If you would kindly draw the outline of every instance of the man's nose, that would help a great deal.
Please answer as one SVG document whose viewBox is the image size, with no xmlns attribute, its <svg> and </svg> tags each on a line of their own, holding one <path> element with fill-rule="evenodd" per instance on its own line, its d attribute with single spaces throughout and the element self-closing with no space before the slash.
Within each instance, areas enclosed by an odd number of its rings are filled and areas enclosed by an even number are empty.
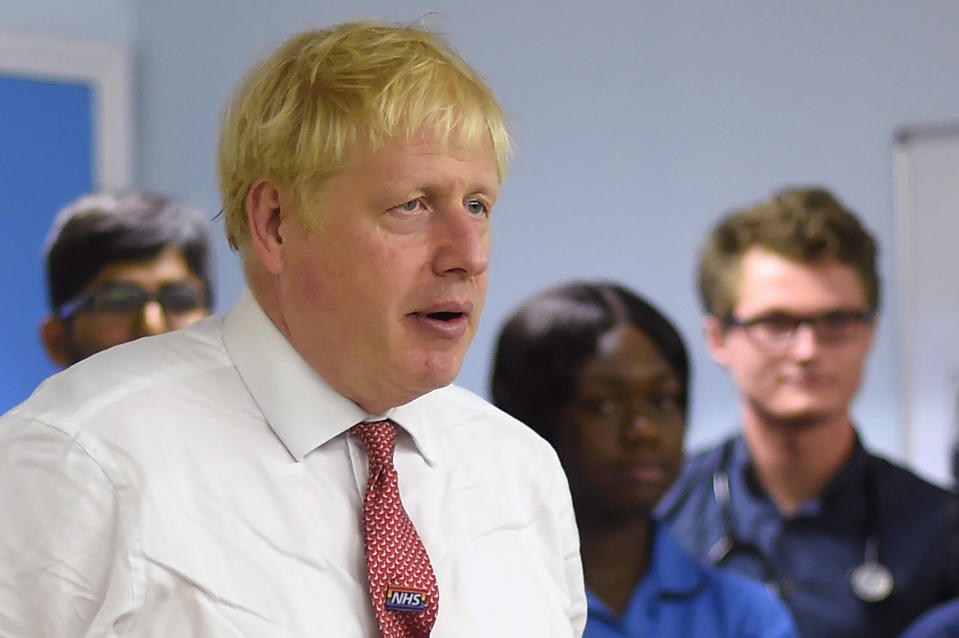
<svg viewBox="0 0 959 638">
<path fill-rule="evenodd" d="M 438 234 L 438 247 L 434 262 L 434 269 L 438 275 L 444 275 L 461 273 L 465 278 L 482 274 L 488 269 L 490 254 L 489 220 L 480 219 L 466 211 L 460 206 L 451 206 L 441 213 L 442 221 L 435 230 Z"/>
<path fill-rule="evenodd" d="M 797 326 L 793 339 L 791 350 L 794 355 L 801 359 L 807 359 L 815 353 L 819 347 L 819 338 L 812 324 L 808 323 L 802 323 Z"/>
<path fill-rule="evenodd" d="M 169 331 L 169 325 L 168 318 L 165 311 L 158 301 L 154 300 L 150 300 L 140 309 L 137 319 L 137 327 L 140 336 L 144 336 L 160 334 Z"/>
</svg>

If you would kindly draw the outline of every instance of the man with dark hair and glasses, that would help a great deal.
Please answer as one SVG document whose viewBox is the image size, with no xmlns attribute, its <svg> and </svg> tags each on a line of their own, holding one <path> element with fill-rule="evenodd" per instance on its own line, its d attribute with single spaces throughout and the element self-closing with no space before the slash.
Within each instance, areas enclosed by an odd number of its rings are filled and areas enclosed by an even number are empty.
<svg viewBox="0 0 959 638">
<path fill-rule="evenodd" d="M 209 314 L 213 302 L 210 278 L 210 248 L 207 224 L 200 212 L 152 192 L 120 192 L 85 195 L 65 207 L 54 222 L 46 244 L 46 273 L 51 313 L 42 320 L 40 333 L 50 358 L 59 365 L 67 366 L 114 345 L 184 327 Z"/>
<path fill-rule="evenodd" d="M 955 594 L 950 576 L 948 493 L 864 449 L 851 418 L 849 405 L 857 391 L 873 336 L 880 293 L 875 241 L 859 220 L 826 190 L 813 188 L 782 191 L 767 202 L 726 216 L 710 233 L 700 255 L 699 282 L 707 345 L 714 360 L 729 369 L 739 392 L 742 433 L 691 459 L 672 492 L 662 501 L 659 513 L 689 551 L 715 564 L 725 566 L 770 584 L 791 608 L 801 635 L 811 638 L 878 638 L 897 636 L 918 614 Z"/>
</svg>

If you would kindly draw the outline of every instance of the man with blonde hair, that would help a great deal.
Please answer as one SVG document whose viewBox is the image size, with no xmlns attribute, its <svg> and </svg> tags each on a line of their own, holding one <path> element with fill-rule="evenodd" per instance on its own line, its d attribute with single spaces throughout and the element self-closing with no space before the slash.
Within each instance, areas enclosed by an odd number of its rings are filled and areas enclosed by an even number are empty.
<svg viewBox="0 0 959 638">
<path fill-rule="evenodd" d="M 857 391 L 873 336 L 880 295 L 876 242 L 854 214 L 823 188 L 799 188 L 782 191 L 769 200 L 727 216 L 711 231 L 700 255 L 699 280 L 707 345 L 714 359 L 729 369 L 739 393 L 742 433 L 690 459 L 672 494 L 660 505 L 667 524 L 691 553 L 769 584 L 790 607 L 801 635 L 810 638 L 893 638 L 919 613 L 951 595 L 950 561 L 943 558 L 949 537 L 948 493 L 865 449 L 853 421 L 850 405 Z"/>
<path fill-rule="evenodd" d="M 579 637 L 586 617 L 577 538 L 568 488 L 554 452 L 528 429 L 467 391 L 451 386 L 478 322 L 486 288 L 490 213 L 506 170 L 509 140 L 500 108 L 485 83 L 437 37 L 422 29 L 361 22 L 301 34 L 283 45 L 245 78 L 226 113 L 220 141 L 219 176 L 230 242 L 241 254 L 249 288 L 229 315 L 207 319 L 185 330 L 128 344 L 79 364 L 41 386 L 30 399 L 0 420 L 0 634 L 39 636 L 439 636 Z"/>
</svg>

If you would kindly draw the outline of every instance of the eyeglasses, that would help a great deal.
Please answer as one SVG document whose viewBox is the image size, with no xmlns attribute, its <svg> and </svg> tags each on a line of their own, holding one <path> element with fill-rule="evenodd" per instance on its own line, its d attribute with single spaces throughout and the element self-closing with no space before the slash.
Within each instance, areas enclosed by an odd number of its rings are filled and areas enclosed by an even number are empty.
<svg viewBox="0 0 959 638">
<path fill-rule="evenodd" d="M 781 352 L 787 350 L 793 343 L 800 326 L 809 325 L 819 343 L 830 346 L 842 344 L 859 335 L 862 327 L 872 322 L 875 316 L 875 310 L 836 310 L 817 315 L 797 316 L 777 312 L 749 319 L 743 319 L 730 315 L 723 320 L 724 326 L 741 328 L 749 339 L 757 346 L 768 351 Z"/>
<path fill-rule="evenodd" d="M 190 313 L 206 307 L 206 295 L 201 285 L 185 282 L 174 282 L 165 284 L 155 291 L 148 291 L 136 284 L 124 282 L 116 282 L 107 284 L 84 293 L 59 308 L 57 315 L 61 318 L 67 318 L 81 311 L 114 316 L 129 315 L 141 311 L 146 304 L 152 301 L 157 301 L 167 314 L 174 315 Z"/>
</svg>

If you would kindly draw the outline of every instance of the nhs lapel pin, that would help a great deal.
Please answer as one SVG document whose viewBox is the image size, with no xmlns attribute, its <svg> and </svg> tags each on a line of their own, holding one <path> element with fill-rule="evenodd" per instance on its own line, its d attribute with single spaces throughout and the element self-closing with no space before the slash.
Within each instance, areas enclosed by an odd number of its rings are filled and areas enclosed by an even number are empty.
<svg viewBox="0 0 959 638">
<path fill-rule="evenodd" d="M 385 608 L 389 610 L 408 612 L 419 612 L 426 608 L 428 600 L 428 594 L 426 590 L 407 587 L 395 586 L 389 586 L 386 592 Z"/>
</svg>

